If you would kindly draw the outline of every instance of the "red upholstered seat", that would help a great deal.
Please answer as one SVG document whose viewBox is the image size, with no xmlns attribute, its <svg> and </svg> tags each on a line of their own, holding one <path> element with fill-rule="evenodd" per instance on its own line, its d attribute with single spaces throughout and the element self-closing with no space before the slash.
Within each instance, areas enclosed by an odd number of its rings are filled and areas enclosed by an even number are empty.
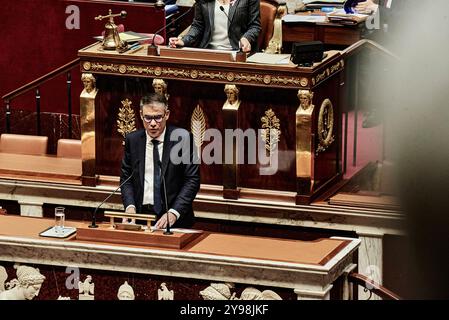
<svg viewBox="0 0 449 320">
<path fill-rule="evenodd" d="M 0 138 L 0 151 L 7 153 L 25 154 L 34 155 L 44 155 L 47 153 L 48 137 L 44 136 L 25 135 L 19 134 L 2 134 Z"/>
<path fill-rule="evenodd" d="M 60 139 L 58 140 L 57 149 L 57 155 L 58 157 L 71 158 L 81 159 L 81 140 L 71 139 Z"/>
<path fill-rule="evenodd" d="M 272 37 L 274 32 L 274 22 L 276 17 L 277 7 L 278 5 L 276 1 L 270 0 L 265 0 L 260 2 L 260 10 L 261 30 L 259 34 L 258 41 L 259 49 L 266 49 Z"/>
</svg>

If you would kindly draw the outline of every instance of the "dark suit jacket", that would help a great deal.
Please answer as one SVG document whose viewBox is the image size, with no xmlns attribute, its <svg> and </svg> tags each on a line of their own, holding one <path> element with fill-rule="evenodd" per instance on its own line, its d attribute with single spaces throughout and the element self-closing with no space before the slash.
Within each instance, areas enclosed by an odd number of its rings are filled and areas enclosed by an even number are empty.
<svg viewBox="0 0 449 320">
<path fill-rule="evenodd" d="M 193 223 L 194 213 L 193 215 L 192 203 L 200 187 L 200 176 L 199 165 L 194 163 L 193 159 L 197 157 L 192 136 L 188 131 L 172 126 L 167 125 L 164 140 L 162 159 L 162 173 L 165 178 L 168 202 L 168 209 L 172 208 L 176 210 L 180 213 L 180 217 L 173 226 L 176 227 L 189 228 Z M 141 212 L 142 206 L 144 187 L 145 162 L 146 144 L 146 134 L 144 129 L 127 134 L 125 141 L 125 152 L 122 162 L 120 183 L 124 182 L 132 173 L 133 177 L 129 181 L 122 186 L 121 191 L 123 203 L 125 208 L 130 205 L 135 205 L 137 212 Z M 172 162 L 170 158 L 170 153 L 174 147 L 179 151 L 178 154 L 182 153 L 184 161 L 178 164 Z M 178 140 L 174 141 L 170 141 L 170 136 L 174 131 Z M 161 185 L 161 197 L 163 201 L 164 214 L 165 212 L 165 204 L 163 190 Z"/>
<path fill-rule="evenodd" d="M 247 38 L 251 44 L 252 50 L 257 51 L 257 41 L 259 33 L 261 29 L 260 18 L 260 0 L 235 0 L 234 5 L 231 5 L 229 10 L 228 33 L 231 45 L 235 50 L 239 50 L 239 40 L 243 37 Z M 196 2 L 194 19 L 188 33 L 183 37 L 184 45 L 190 47 L 194 47 L 207 48 L 212 38 L 212 33 L 214 22 L 214 14 L 215 0 L 200 0 Z"/>
</svg>

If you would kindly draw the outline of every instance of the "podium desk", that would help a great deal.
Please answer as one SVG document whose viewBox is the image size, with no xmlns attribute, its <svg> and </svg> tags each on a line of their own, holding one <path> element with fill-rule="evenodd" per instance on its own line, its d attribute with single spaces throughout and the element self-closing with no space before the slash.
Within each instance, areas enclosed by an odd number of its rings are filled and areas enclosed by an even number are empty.
<svg viewBox="0 0 449 320">
<path fill-rule="evenodd" d="M 360 243 L 359 239 L 343 238 L 334 238 L 304 241 L 212 233 L 205 233 L 182 249 L 167 249 L 152 247 L 110 244 L 91 241 L 78 241 L 75 235 L 67 239 L 40 238 L 39 233 L 54 224 L 53 220 L 49 219 L 2 215 L 0 219 L 0 266 L 6 262 L 19 262 L 25 264 L 35 264 L 44 265 L 40 269 L 45 270 L 45 266 L 75 267 L 109 271 L 133 273 L 159 277 L 160 281 L 175 283 L 181 279 L 190 279 L 194 281 L 228 282 L 249 286 L 265 287 L 293 290 L 299 299 L 329 299 L 332 286 L 336 280 L 354 268 L 353 257 Z M 66 226 L 77 227 L 86 226 L 88 222 L 79 222 L 67 221 Z M 55 276 L 46 278 L 49 286 Z"/>
<path fill-rule="evenodd" d="M 119 176 L 123 149 L 124 133 L 142 128 L 139 112 L 139 102 L 142 95 L 154 92 L 152 84 L 155 79 L 165 82 L 170 112 L 169 123 L 191 131 L 202 160 L 200 167 L 202 190 L 209 186 L 213 189 L 221 188 L 224 199 L 240 199 L 240 190 L 254 190 L 258 197 L 263 192 L 266 199 L 275 199 L 281 194 L 288 194 L 289 200 L 297 204 L 308 204 L 341 179 L 341 121 L 340 102 L 343 80 L 344 61 L 339 51 L 329 51 L 323 61 L 310 67 L 298 67 L 287 60 L 288 64 L 262 64 L 212 60 L 209 53 L 198 51 L 197 57 L 179 52 L 179 56 L 148 56 L 146 46 L 135 52 L 123 53 L 101 50 L 100 44 L 96 43 L 78 51 L 81 72 L 96 77 L 96 88 L 88 93 L 84 90 L 80 97 L 81 136 L 83 152 L 83 185 L 96 186 L 98 176 Z M 226 151 L 245 149 L 244 154 L 252 147 L 262 150 L 254 162 L 240 160 L 235 151 L 231 156 L 223 154 L 222 163 L 205 164 L 203 152 L 212 146 L 203 137 L 207 130 L 220 133 L 224 145 L 226 130 L 254 133 L 256 143 L 234 141 Z M 226 85 L 237 86 L 237 102 L 230 104 L 224 91 Z M 261 170 L 268 169 L 270 163 L 277 166 L 274 173 L 261 174 Z M 301 102 L 298 96 L 299 89 L 308 97 Z M 271 137 L 267 135 L 267 129 L 275 129 L 277 133 Z M 267 157 L 268 161 L 263 162 L 259 156 Z M 277 156 L 277 162 L 268 158 Z"/>
</svg>

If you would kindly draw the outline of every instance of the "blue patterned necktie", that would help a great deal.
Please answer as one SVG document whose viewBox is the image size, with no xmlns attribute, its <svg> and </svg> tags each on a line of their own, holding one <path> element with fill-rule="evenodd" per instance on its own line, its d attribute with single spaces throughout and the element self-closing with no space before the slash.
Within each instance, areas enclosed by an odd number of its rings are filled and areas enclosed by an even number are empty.
<svg viewBox="0 0 449 320">
<path fill-rule="evenodd" d="M 161 169 L 159 165 L 160 161 L 158 146 L 160 142 L 156 139 L 152 139 L 153 147 L 153 162 L 154 178 L 154 182 L 153 189 L 154 195 L 153 200 L 154 198 L 154 205 L 153 203 L 154 210 L 157 215 L 160 215 L 162 211 L 161 186 Z"/>
</svg>

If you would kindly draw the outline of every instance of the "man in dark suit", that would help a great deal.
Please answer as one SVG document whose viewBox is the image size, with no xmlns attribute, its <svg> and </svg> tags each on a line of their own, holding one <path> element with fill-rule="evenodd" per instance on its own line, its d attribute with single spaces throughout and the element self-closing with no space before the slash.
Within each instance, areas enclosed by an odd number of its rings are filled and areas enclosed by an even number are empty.
<svg viewBox="0 0 449 320">
<path fill-rule="evenodd" d="M 182 39 L 178 38 L 170 38 L 169 43 L 171 47 L 182 46 L 229 50 L 239 50 L 240 48 L 245 52 L 256 51 L 258 35 L 261 29 L 260 16 L 260 0 L 198 0 L 195 5 L 195 10 L 194 19 L 189 31 Z"/>
<path fill-rule="evenodd" d="M 167 224 L 167 216 L 171 226 L 187 228 L 192 226 L 194 217 L 192 203 L 200 187 L 200 173 L 192 135 L 187 131 L 167 124 L 170 112 L 167 105 L 166 97 L 156 94 L 152 94 L 142 98 L 140 102 L 140 115 L 145 128 L 128 134 L 125 140 L 125 152 L 122 162 L 120 183 L 124 181 L 132 175 L 131 179 L 121 187 L 121 192 L 125 211 L 129 213 L 137 213 L 157 214 L 156 228 L 165 228 Z M 165 179 L 168 209 L 165 205 L 164 189 L 162 175 Z"/>
</svg>

